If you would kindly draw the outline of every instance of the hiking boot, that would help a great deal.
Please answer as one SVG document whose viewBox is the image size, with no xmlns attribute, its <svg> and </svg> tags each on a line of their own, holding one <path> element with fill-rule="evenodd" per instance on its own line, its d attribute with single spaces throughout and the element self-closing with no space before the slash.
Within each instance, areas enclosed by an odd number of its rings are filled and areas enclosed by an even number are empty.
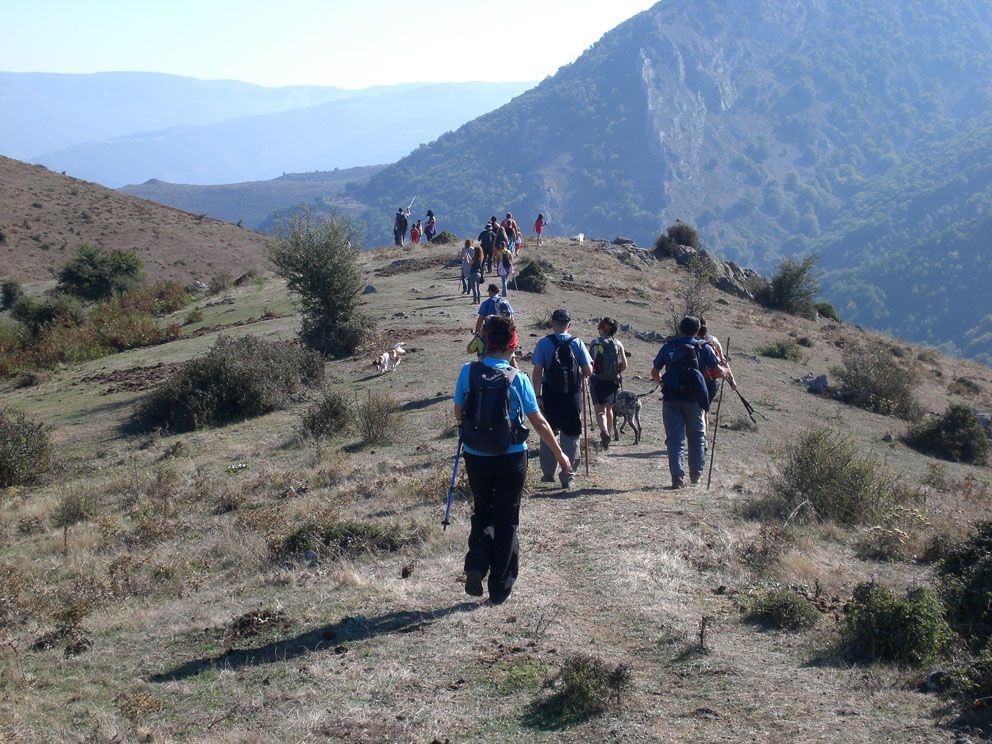
<svg viewBox="0 0 992 744">
<path fill-rule="evenodd" d="M 611 438 L 609 434 L 601 433 L 601 445 L 604 450 L 608 449 L 611 442 Z"/>
<path fill-rule="evenodd" d="M 466 571 L 465 593 L 471 596 L 481 597 L 484 592 L 482 580 L 483 580 L 482 573 L 477 571 Z"/>
<path fill-rule="evenodd" d="M 510 592 L 505 594 L 499 594 L 495 595 L 491 594 L 488 601 L 490 605 L 497 606 L 503 604 L 510 596 Z"/>
<path fill-rule="evenodd" d="M 543 475 L 540 480 L 540 482 L 545 483 L 553 483 L 555 479 L 554 475 Z"/>
<path fill-rule="evenodd" d="M 693 485 L 697 485 L 701 480 L 702 474 L 690 474 L 690 483 Z"/>
<path fill-rule="evenodd" d="M 672 490 L 685 488 L 685 482 L 683 478 L 673 478 L 671 488 Z"/>
<path fill-rule="evenodd" d="M 574 480 L 574 476 L 561 474 L 559 477 L 560 483 L 563 490 L 570 490 L 573 484 Z"/>
</svg>

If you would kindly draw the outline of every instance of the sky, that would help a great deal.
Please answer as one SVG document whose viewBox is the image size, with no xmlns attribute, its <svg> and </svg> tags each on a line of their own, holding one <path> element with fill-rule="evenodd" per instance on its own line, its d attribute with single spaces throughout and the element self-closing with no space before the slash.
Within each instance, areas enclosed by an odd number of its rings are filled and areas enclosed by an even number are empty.
<svg viewBox="0 0 992 744">
<path fill-rule="evenodd" d="M 351 88 L 410 82 L 539 81 L 573 60 L 613 27 L 655 3 L 647 0 L 418 0 L 161 0 L 0 0 L 0 71 L 84 73 L 111 71 L 161 72 L 204 79 L 232 79 L 264 85 L 328 85 Z"/>
</svg>

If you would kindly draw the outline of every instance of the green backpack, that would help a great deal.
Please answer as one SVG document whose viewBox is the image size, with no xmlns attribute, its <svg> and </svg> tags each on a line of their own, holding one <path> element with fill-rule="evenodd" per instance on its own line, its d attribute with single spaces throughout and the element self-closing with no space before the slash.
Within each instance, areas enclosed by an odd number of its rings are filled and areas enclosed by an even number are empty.
<svg viewBox="0 0 992 744">
<path fill-rule="evenodd" d="M 592 344 L 595 350 L 594 375 L 598 380 L 616 383 L 620 380 L 619 347 L 614 337 L 599 338 Z"/>
</svg>

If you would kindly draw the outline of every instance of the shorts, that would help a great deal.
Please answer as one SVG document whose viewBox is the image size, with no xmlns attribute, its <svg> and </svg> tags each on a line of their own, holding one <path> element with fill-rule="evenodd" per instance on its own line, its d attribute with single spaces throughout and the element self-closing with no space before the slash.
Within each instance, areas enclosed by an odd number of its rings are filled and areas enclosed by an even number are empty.
<svg viewBox="0 0 992 744">
<path fill-rule="evenodd" d="M 711 404 L 714 401 L 717 395 L 719 387 L 716 378 L 705 377 L 704 379 L 706 384 L 709 400 Z"/>
<path fill-rule="evenodd" d="M 593 376 L 590 380 L 590 393 L 594 405 L 614 405 L 616 395 L 619 390 L 619 383 L 601 380 Z"/>
</svg>

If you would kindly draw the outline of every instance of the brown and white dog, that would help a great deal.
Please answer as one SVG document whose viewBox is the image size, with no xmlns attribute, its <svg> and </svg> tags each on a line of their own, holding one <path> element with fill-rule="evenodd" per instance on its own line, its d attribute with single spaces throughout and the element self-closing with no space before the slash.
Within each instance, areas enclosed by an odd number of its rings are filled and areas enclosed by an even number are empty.
<svg viewBox="0 0 992 744">
<path fill-rule="evenodd" d="M 393 348 L 384 352 L 374 359 L 373 364 L 380 375 L 389 372 L 393 371 L 398 367 L 403 356 L 406 352 L 404 348 L 405 342 L 398 342 Z"/>
</svg>

